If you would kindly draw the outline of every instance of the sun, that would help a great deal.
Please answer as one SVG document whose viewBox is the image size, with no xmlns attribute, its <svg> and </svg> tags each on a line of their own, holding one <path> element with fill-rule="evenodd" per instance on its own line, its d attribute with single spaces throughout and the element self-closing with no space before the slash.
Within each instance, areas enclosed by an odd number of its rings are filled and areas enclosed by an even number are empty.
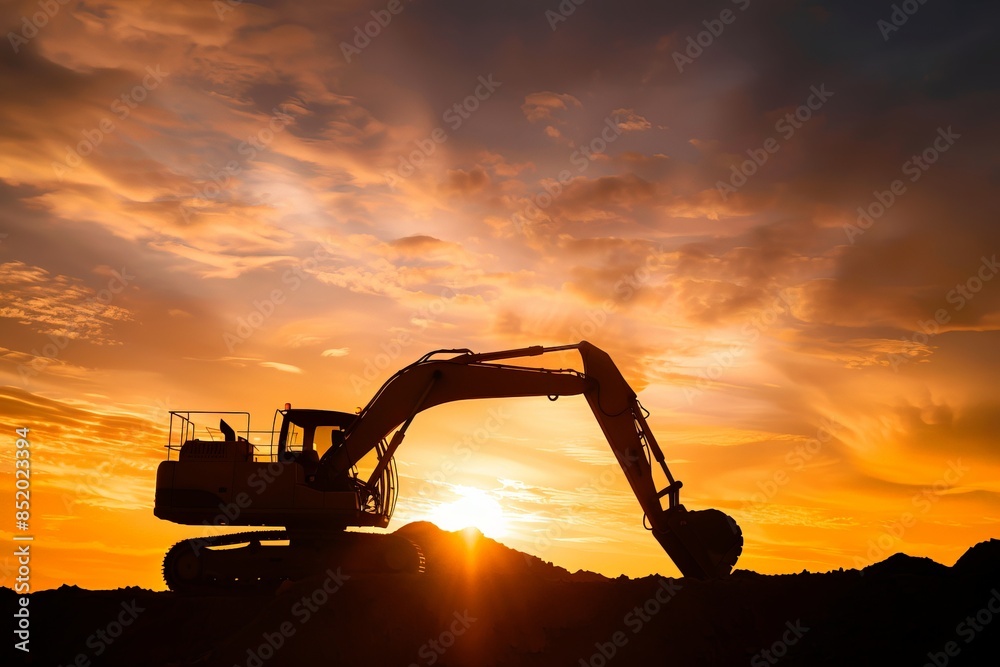
<svg viewBox="0 0 1000 667">
<path fill-rule="evenodd" d="M 476 488 L 459 486 L 455 490 L 461 497 L 453 502 L 440 504 L 430 513 L 429 520 L 443 530 L 455 531 L 470 527 L 476 528 L 485 535 L 495 539 L 503 537 L 507 534 L 507 524 L 502 507 L 498 501 L 485 491 Z"/>
</svg>

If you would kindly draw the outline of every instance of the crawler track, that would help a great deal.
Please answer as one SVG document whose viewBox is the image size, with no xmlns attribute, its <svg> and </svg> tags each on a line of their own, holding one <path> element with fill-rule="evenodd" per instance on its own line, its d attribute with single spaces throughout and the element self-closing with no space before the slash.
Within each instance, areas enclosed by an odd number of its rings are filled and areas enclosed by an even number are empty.
<svg viewBox="0 0 1000 667">
<path fill-rule="evenodd" d="M 193 538 L 176 543 L 166 553 L 163 564 L 163 578 L 170 590 L 183 593 L 272 590 L 285 580 L 296 580 L 323 573 L 328 570 L 339 570 L 349 574 L 366 574 L 423 573 L 426 567 L 422 549 L 415 542 L 399 536 L 348 532 L 322 533 L 306 533 L 275 530 L 246 532 L 205 538 Z"/>
</svg>

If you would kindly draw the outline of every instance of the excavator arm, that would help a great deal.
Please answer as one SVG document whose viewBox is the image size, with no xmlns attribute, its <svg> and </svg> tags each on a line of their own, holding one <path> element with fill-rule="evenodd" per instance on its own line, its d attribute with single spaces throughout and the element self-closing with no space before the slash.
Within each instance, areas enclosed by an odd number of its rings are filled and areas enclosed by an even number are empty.
<svg viewBox="0 0 1000 667">
<path fill-rule="evenodd" d="M 384 384 L 347 429 L 340 445 L 327 451 L 319 462 L 319 474 L 332 477 L 346 472 L 395 430 L 368 483 L 380 478 L 416 414 L 439 404 L 461 400 L 511 397 L 584 395 L 615 455 L 648 521 L 650 530 L 684 575 L 704 579 L 728 575 L 742 551 L 742 535 L 734 520 L 717 510 L 687 511 L 678 499 L 682 484 L 673 477 L 634 392 L 607 353 L 585 341 L 573 345 L 550 347 L 537 346 L 478 355 L 467 350 L 443 350 L 429 354 L 399 371 Z M 497 362 L 567 350 L 579 350 L 585 371 L 526 367 Z M 652 467 L 655 462 L 668 482 L 662 490 L 656 487 Z M 449 353 L 454 356 L 441 359 L 436 356 Z M 665 509 L 661 499 L 668 498 Z"/>
</svg>

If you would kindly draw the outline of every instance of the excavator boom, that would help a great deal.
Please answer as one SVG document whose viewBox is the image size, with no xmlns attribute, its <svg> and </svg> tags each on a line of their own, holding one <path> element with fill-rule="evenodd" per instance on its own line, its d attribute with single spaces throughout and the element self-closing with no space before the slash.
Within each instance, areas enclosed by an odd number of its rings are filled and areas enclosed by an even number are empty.
<svg viewBox="0 0 1000 667">
<path fill-rule="evenodd" d="M 444 403 L 462 400 L 510 397 L 584 395 L 624 473 L 657 540 L 686 576 L 711 578 L 728 574 L 742 550 L 742 534 L 734 521 L 718 510 L 687 511 L 678 499 L 682 483 L 674 479 L 634 392 L 608 354 L 584 340 L 578 344 L 554 347 L 537 346 L 483 354 L 460 350 L 433 352 L 395 374 L 379 390 L 346 431 L 342 446 L 328 450 L 320 461 L 320 474 L 335 476 L 351 468 L 398 426 L 381 461 L 386 462 L 401 444 L 410 423 L 419 412 Z M 527 367 L 497 362 L 570 350 L 580 352 L 584 371 Z M 653 472 L 654 463 L 667 481 L 663 489 L 656 488 Z M 454 353 L 449 359 L 434 359 L 441 352 Z M 379 467 L 372 474 L 373 481 L 383 473 Z"/>
</svg>

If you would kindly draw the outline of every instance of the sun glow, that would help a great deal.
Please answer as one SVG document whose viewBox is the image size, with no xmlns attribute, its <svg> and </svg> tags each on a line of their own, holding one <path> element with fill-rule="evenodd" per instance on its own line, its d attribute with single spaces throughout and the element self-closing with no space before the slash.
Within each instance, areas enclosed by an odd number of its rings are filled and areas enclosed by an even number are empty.
<svg viewBox="0 0 1000 667">
<path fill-rule="evenodd" d="M 507 535 L 507 524 L 503 509 L 498 501 L 484 490 L 468 487 L 457 487 L 456 491 L 461 497 L 453 502 L 441 504 L 430 513 L 429 520 L 445 531 L 455 531 L 470 527 L 476 528 L 485 535 L 495 539 Z"/>
</svg>

